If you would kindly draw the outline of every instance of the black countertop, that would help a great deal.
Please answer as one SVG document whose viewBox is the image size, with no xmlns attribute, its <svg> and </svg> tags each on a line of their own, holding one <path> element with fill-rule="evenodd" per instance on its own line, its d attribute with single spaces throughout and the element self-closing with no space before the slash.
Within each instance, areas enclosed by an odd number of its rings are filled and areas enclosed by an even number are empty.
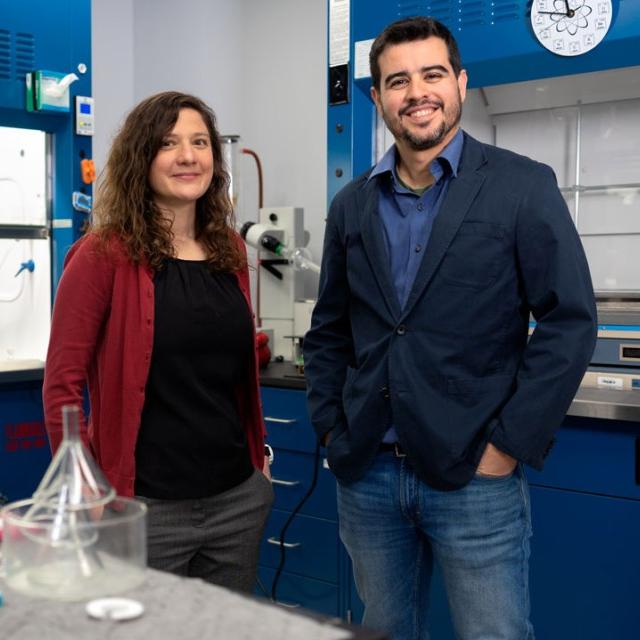
<svg viewBox="0 0 640 640">
<path fill-rule="evenodd" d="M 304 375 L 299 374 L 295 365 L 291 362 L 270 362 L 266 368 L 260 371 L 260 385 L 268 387 L 276 387 L 305 390 L 306 388 L 306 381 Z"/>
<path fill-rule="evenodd" d="M 11 361 L 0 361 L 0 384 L 5 383 L 30 382 L 42 382 L 44 375 L 44 362 L 40 360 L 13 360 Z"/>
</svg>

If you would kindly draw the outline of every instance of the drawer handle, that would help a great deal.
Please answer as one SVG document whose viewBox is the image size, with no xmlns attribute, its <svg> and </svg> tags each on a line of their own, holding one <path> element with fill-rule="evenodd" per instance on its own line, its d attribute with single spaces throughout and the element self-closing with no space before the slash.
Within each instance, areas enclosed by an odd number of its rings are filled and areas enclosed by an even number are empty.
<svg viewBox="0 0 640 640">
<path fill-rule="evenodd" d="M 297 422 L 297 420 L 295 419 L 289 419 L 277 418 L 266 416 L 264 418 L 264 422 L 268 422 L 280 424 L 293 424 Z"/>
<path fill-rule="evenodd" d="M 276 601 L 275 604 L 276 604 L 283 607 L 293 609 L 301 607 L 301 603 L 293 603 L 295 602 L 289 603 L 280 601 Z"/>
<path fill-rule="evenodd" d="M 282 546 L 288 549 L 293 548 L 295 548 L 301 546 L 301 543 L 290 543 L 284 542 L 283 541 Z M 281 544 L 279 539 L 273 537 L 269 537 L 267 541 L 268 543 L 279 547 Z"/>
<path fill-rule="evenodd" d="M 291 481 L 281 480 L 274 477 L 272 477 L 271 482 L 276 485 L 291 487 L 296 486 L 300 484 L 300 481 Z"/>
</svg>

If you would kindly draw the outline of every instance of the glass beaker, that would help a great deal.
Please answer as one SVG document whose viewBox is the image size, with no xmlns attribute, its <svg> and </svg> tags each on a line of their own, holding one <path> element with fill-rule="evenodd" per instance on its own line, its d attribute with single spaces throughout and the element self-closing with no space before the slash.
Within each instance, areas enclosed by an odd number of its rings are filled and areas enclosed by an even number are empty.
<svg viewBox="0 0 640 640">
<path fill-rule="evenodd" d="M 61 511 L 53 507 L 47 511 L 37 506 L 37 516 L 32 516 L 36 511 L 36 505 L 33 499 L 19 501 L 5 506 L 0 512 L 3 525 L 3 558 L 5 581 L 10 588 L 30 596 L 69 601 L 90 599 L 115 594 L 138 585 L 144 580 L 146 563 L 146 505 L 133 499 L 117 497 L 104 505 L 81 507 L 72 511 Z"/>
<path fill-rule="evenodd" d="M 136 585 L 143 580 L 146 563 L 146 505 L 130 498 L 119 498 L 81 441 L 79 427 L 79 408 L 65 405 L 62 409 L 64 437 L 32 498 L 9 504 L 0 510 L 0 519 L 3 525 L 3 564 L 6 582 L 9 587 L 29 595 L 60 600 L 78 600 L 113 594 Z"/>
</svg>

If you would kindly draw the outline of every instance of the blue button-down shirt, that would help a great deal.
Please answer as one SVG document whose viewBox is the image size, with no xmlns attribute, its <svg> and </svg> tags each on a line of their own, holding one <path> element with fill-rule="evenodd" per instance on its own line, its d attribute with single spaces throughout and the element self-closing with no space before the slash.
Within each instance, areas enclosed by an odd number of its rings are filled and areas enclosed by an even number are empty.
<svg viewBox="0 0 640 640">
<path fill-rule="evenodd" d="M 429 169 L 435 181 L 421 196 L 404 187 L 398 178 L 396 166 L 396 146 L 392 146 L 374 168 L 367 181 L 377 178 L 380 190 L 379 203 L 379 213 L 382 221 L 391 274 L 401 308 L 405 305 L 427 246 L 433 224 L 446 194 L 451 178 L 456 177 L 463 144 L 463 131 L 459 130 L 451 141 L 431 163 Z"/>
<path fill-rule="evenodd" d="M 451 180 L 457 175 L 463 144 L 463 130 L 459 130 L 451 141 L 431 163 L 429 169 L 435 181 L 421 196 L 402 186 L 397 174 L 397 153 L 395 145 L 390 148 L 371 172 L 368 181 L 377 178 L 379 186 L 379 214 L 382 221 L 391 275 L 401 308 L 405 306 L 430 237 L 432 226 L 447 192 Z M 393 425 L 384 436 L 384 442 L 395 442 L 398 438 Z"/>
</svg>

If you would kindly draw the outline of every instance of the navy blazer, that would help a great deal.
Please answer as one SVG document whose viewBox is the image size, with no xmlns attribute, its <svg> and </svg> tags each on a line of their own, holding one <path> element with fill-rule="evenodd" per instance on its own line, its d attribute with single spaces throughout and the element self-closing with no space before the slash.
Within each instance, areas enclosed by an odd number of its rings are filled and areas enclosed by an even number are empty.
<svg viewBox="0 0 640 640">
<path fill-rule="evenodd" d="M 391 421 L 419 476 L 432 487 L 448 490 L 462 487 L 472 479 L 487 442 L 539 470 L 579 385 L 594 348 L 597 327 L 594 294 L 583 248 L 551 168 L 528 158 L 479 142 L 466 134 L 458 175 L 451 180 L 405 308 L 401 310 L 392 281 L 379 212 L 377 178 L 367 183 L 368 172 L 343 188 L 332 202 L 327 220 L 318 300 L 303 347 L 311 420 L 319 438 L 332 429 L 327 455 L 330 468 L 342 482 L 359 480 L 370 464 Z M 527 341 L 530 313 L 536 320 L 535 331 Z"/>
</svg>

